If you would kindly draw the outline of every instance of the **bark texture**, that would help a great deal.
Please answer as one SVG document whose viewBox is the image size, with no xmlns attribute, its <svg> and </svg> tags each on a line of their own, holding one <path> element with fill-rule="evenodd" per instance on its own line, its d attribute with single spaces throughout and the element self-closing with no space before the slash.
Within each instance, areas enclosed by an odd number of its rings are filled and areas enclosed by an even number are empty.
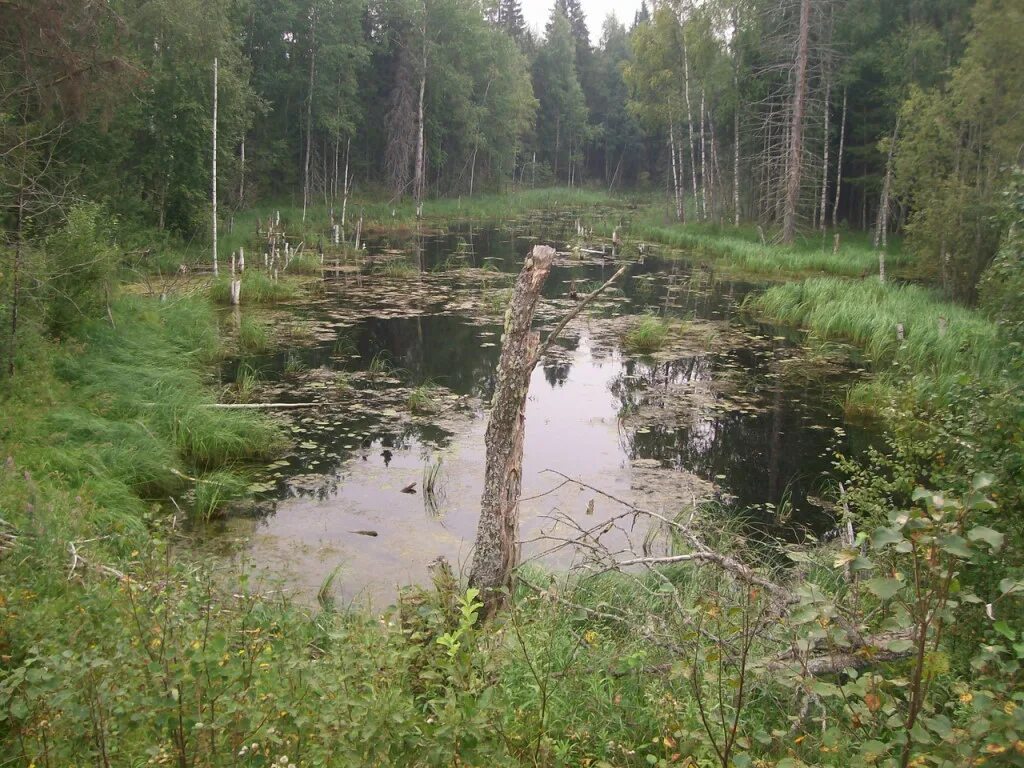
<svg viewBox="0 0 1024 768">
<path fill-rule="evenodd" d="M 542 288 L 550 271 L 555 252 L 550 246 L 535 246 L 526 260 L 515 285 L 505 319 L 502 350 L 498 365 L 496 386 L 489 423 L 485 435 L 486 457 L 485 480 L 470 579 L 470 583 L 481 590 L 485 605 L 484 615 L 491 615 L 502 602 L 502 588 L 509 586 L 512 571 L 518 562 L 518 503 L 520 494 L 525 424 L 525 407 L 531 375 L 538 359 L 539 334 L 530 329 Z"/>
</svg>

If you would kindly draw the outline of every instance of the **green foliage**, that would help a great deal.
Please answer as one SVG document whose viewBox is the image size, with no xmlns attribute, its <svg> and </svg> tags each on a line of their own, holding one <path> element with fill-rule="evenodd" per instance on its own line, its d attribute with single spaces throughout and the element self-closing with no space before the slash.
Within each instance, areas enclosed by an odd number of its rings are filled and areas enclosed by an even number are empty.
<svg viewBox="0 0 1024 768">
<path fill-rule="evenodd" d="M 979 295 L 981 308 L 991 316 L 1018 350 L 1024 342 L 1024 263 L 1024 170 L 1017 168 L 1005 193 L 1004 212 L 1006 231 L 998 251 L 992 263 L 984 273 L 979 284 Z"/>
<path fill-rule="evenodd" d="M 45 239 L 44 247 L 45 259 L 39 275 L 45 294 L 42 299 L 50 332 L 59 335 L 66 333 L 82 320 L 98 316 L 102 308 L 109 303 L 116 288 L 118 257 L 109 233 L 110 224 L 107 212 L 99 204 L 81 203 L 69 210 L 65 226 Z"/>
</svg>

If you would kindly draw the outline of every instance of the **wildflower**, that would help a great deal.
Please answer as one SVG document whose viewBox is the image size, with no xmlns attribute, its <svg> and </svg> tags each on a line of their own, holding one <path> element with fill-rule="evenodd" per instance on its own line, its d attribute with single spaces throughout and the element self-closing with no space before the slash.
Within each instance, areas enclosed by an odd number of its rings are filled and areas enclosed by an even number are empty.
<svg viewBox="0 0 1024 768">
<path fill-rule="evenodd" d="M 286 755 L 282 755 L 278 760 L 279 764 L 284 765 L 286 766 L 289 762 L 288 758 Z"/>
<path fill-rule="evenodd" d="M 243 757 L 247 754 L 249 749 L 248 746 L 244 745 L 241 748 L 237 753 L 239 757 Z"/>
<path fill-rule="evenodd" d="M 959 699 L 962 704 L 969 704 L 973 699 L 973 695 L 969 692 L 965 692 L 960 695 Z"/>
</svg>

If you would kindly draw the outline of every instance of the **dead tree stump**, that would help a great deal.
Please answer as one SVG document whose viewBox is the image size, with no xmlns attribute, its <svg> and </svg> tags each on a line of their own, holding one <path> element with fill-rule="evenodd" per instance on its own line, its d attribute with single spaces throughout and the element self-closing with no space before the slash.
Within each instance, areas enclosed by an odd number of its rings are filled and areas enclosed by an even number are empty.
<svg viewBox="0 0 1024 768">
<path fill-rule="evenodd" d="M 517 279 L 505 318 L 502 349 L 497 369 L 496 386 L 490 418 L 485 435 L 486 459 L 485 480 L 470 579 L 471 585 L 481 590 L 485 616 L 492 615 L 502 602 L 502 589 L 510 586 L 511 574 L 518 561 L 518 504 L 520 495 L 525 425 L 525 407 L 531 375 L 538 359 L 539 334 L 530 329 L 542 288 L 550 271 L 555 253 L 553 247 L 534 246 Z"/>
</svg>

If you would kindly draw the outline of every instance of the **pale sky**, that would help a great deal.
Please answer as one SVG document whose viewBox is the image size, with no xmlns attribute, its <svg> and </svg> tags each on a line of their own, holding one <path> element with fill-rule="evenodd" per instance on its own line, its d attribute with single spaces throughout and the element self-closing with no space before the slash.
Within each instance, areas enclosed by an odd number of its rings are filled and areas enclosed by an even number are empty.
<svg viewBox="0 0 1024 768">
<path fill-rule="evenodd" d="M 600 39 L 602 26 L 605 18 L 610 12 L 614 12 L 619 21 L 628 27 L 632 24 L 635 13 L 639 9 L 641 0 L 581 0 L 581 5 L 585 13 L 592 44 L 596 45 Z M 523 12 L 527 25 L 541 38 L 550 15 L 554 0 L 522 0 Z"/>
</svg>

